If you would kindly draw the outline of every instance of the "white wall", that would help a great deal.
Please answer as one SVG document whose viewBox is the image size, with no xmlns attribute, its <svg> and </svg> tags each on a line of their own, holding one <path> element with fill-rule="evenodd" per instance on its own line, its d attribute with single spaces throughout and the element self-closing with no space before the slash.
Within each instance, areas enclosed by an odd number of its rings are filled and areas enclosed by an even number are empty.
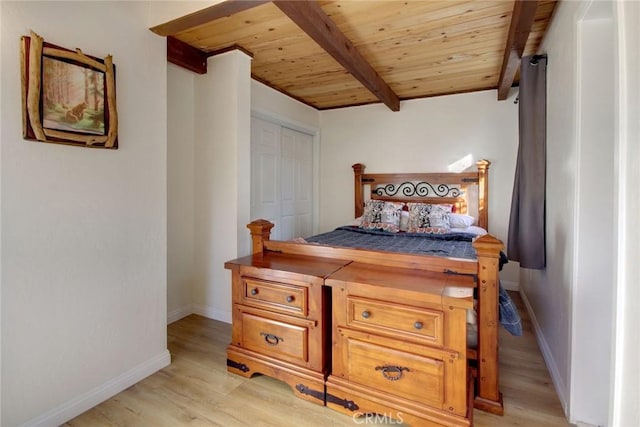
<svg viewBox="0 0 640 427">
<path fill-rule="evenodd" d="M 287 96 L 259 82 L 251 80 L 251 108 L 252 114 L 256 115 L 280 124 L 286 124 L 301 131 L 314 132 L 320 127 L 320 115 L 319 111 L 294 99 Z"/>
<path fill-rule="evenodd" d="M 2 301 L 3 277 L 1 273 L 2 271 L 2 226 L 2 203 L 2 161 L 3 157 L 1 147 L 0 150 L 0 425 L 3 419 L 2 416 L 2 368 L 3 364 L 2 355 L 2 320 L 3 316 L 2 307 Z M 0 118 L 3 117 L 2 113 L 4 104 L 1 100 L 3 99 L 3 82 L 0 77 Z M 2 120 L 0 120 L 0 143 L 3 139 L 3 127 Z M 2 20 L 2 2 L 0 2 L 0 24 Z M 0 47 L 2 44 L 3 32 L 0 30 Z M 0 54 L 0 71 L 3 61 L 2 57 Z"/>
<path fill-rule="evenodd" d="M 367 172 L 406 172 L 447 171 L 447 166 L 471 153 L 474 161 L 485 158 L 492 162 L 490 169 L 489 230 L 506 243 L 518 141 L 517 126 L 518 107 L 514 103 L 514 94 L 508 100 L 498 102 L 495 90 L 480 92 L 407 101 L 403 101 L 399 112 L 392 112 L 382 105 L 373 105 L 331 110 L 321 112 L 322 139 L 320 163 L 320 231 L 328 231 L 353 219 L 353 172 L 351 165 L 355 163 L 365 163 Z M 503 270 L 502 279 L 513 284 L 519 280 L 517 263 L 511 261 Z"/>
<path fill-rule="evenodd" d="M 614 106 L 615 89 L 614 84 L 615 49 L 612 49 L 613 39 L 612 2 L 597 2 L 591 6 L 579 25 L 577 57 L 578 70 L 578 121 L 576 206 L 574 254 L 576 271 L 572 294 L 571 393 L 570 407 L 575 420 L 587 422 L 594 425 L 605 425 L 608 418 L 608 401 L 610 389 L 613 303 L 615 215 L 614 186 L 615 111 Z"/>
<path fill-rule="evenodd" d="M 224 262 L 249 253 L 249 235 L 246 228 L 249 218 L 250 177 L 247 170 L 250 160 L 250 57 L 239 51 L 233 51 L 209 58 L 207 74 L 196 77 L 195 84 L 195 213 L 195 267 L 194 312 L 226 322 L 231 322 L 231 284 L 229 271 L 224 269 Z"/>
<path fill-rule="evenodd" d="M 561 2 L 556 11 L 541 51 L 548 53 L 549 61 L 547 72 L 547 202 L 546 210 L 547 268 L 541 271 L 522 271 L 520 283 L 525 302 L 533 313 L 532 320 L 537 332 L 540 346 L 566 413 L 569 398 L 571 293 L 574 270 L 574 231 L 577 164 L 576 104 L 576 84 L 577 15 L 584 12 L 582 2 Z"/>
<path fill-rule="evenodd" d="M 167 212 L 168 216 L 167 233 L 167 315 L 168 324 L 192 313 L 195 262 L 195 143 L 194 136 L 195 130 L 194 79 L 197 74 L 172 64 L 167 64 L 167 111 L 168 115 L 167 126 L 168 139 L 167 156 Z"/>
<path fill-rule="evenodd" d="M 230 273 L 223 269 L 223 262 L 249 253 L 249 232 L 245 225 L 250 221 L 249 191 L 250 143 L 248 134 L 250 113 L 293 128 L 317 134 L 319 123 L 318 111 L 251 79 L 247 59 L 239 52 L 209 59 L 209 73 L 200 76 L 169 63 L 167 76 L 168 96 L 168 285 L 168 321 L 174 321 L 193 312 L 227 322 L 231 320 Z M 250 89 L 250 105 L 246 98 Z"/>
<path fill-rule="evenodd" d="M 143 25 L 148 28 L 151 28 L 157 25 L 162 24 L 186 15 L 197 12 L 208 7 L 224 1 L 224 0 L 166 0 L 161 2 L 155 1 L 151 3 L 155 3 L 154 7 L 149 9 L 147 22 Z"/>
<path fill-rule="evenodd" d="M 640 358 L 640 288 L 640 246 L 637 239 L 640 234 L 640 223 L 636 212 L 640 212 L 640 194 L 636 185 L 640 180 L 640 119 L 640 83 L 638 79 L 640 72 L 640 2 L 616 2 L 614 16 L 618 23 L 619 56 L 618 67 L 619 78 L 618 117 L 618 133 L 619 147 L 616 166 L 618 173 L 617 248 L 618 255 L 617 272 L 617 283 L 615 307 L 615 347 L 612 353 L 614 365 L 611 400 L 611 426 L 640 426 L 640 366 L 638 362 Z"/>
<path fill-rule="evenodd" d="M 169 363 L 166 347 L 166 139 L 166 65 L 164 40 L 147 31 L 151 3 L 97 2 L 3 2 L 1 14 L 2 143 L 1 147 L 2 207 L 2 425 L 8 427 L 23 424 L 57 425 Z M 19 42 L 31 28 L 51 43 L 100 56 L 112 54 L 116 68 L 117 105 L 119 116 L 119 150 L 104 150 L 22 141 Z"/>
<path fill-rule="evenodd" d="M 547 271 L 522 271 L 521 291 L 530 312 L 540 345 L 562 403 L 570 421 L 598 425 L 610 425 L 611 416 L 612 390 L 626 389 L 611 378 L 615 368 L 613 354 L 620 354 L 621 348 L 612 349 L 614 344 L 612 338 L 616 285 L 621 286 L 620 271 L 631 259 L 617 260 L 617 256 L 622 253 L 619 238 L 624 232 L 624 209 L 629 192 L 619 185 L 623 178 L 621 165 L 629 165 L 621 150 L 620 117 L 628 115 L 620 99 L 627 91 L 621 89 L 620 69 L 634 76 L 638 70 L 629 72 L 619 60 L 619 52 L 625 48 L 616 38 L 620 18 L 611 12 L 625 2 L 560 2 L 542 48 L 549 55 L 547 116 L 548 120 L 547 143 Z M 628 333 L 629 317 L 618 317 L 618 328 L 622 342 Z M 636 378 L 630 390 L 638 391 Z M 611 425 L 636 425 L 617 422 Z M 637 16 L 632 22 L 638 26 Z M 637 116 L 632 119 L 637 124 Z"/>
</svg>

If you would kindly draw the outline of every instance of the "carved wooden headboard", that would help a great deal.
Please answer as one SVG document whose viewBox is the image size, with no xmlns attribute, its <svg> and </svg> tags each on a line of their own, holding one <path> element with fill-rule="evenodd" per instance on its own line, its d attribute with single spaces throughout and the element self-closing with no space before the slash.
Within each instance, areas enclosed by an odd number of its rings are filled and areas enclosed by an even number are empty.
<svg viewBox="0 0 640 427">
<path fill-rule="evenodd" d="M 439 173 L 394 173 L 364 174 L 365 164 L 353 164 L 355 183 L 355 217 L 362 216 L 368 192 L 371 199 L 407 202 L 416 202 L 438 204 L 452 204 L 456 206 L 456 212 L 467 213 L 470 202 L 471 187 L 477 187 L 477 212 L 468 212 L 477 217 L 477 225 L 488 230 L 488 202 L 489 198 L 488 175 L 490 160 L 480 160 L 476 162 L 477 171 L 456 173 L 449 172 Z"/>
</svg>

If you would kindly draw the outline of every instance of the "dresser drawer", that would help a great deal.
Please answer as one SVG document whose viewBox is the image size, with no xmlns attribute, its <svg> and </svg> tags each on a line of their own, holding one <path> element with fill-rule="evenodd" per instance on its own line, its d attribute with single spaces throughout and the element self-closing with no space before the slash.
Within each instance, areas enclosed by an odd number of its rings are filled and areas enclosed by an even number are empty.
<svg viewBox="0 0 640 427">
<path fill-rule="evenodd" d="M 420 406 L 433 408 L 465 417 L 467 413 L 467 365 L 465 355 L 455 351 L 403 340 L 394 339 L 359 330 L 337 326 L 334 330 L 335 334 L 332 375 L 354 385 L 367 388 L 379 394 L 414 402 Z"/>
<path fill-rule="evenodd" d="M 447 355 L 443 352 L 436 352 L 417 354 L 399 350 L 376 343 L 366 339 L 362 339 L 347 335 L 343 343 L 346 354 L 346 377 L 351 382 L 361 384 L 376 390 L 441 409 L 445 402 L 445 391 Z"/>
<path fill-rule="evenodd" d="M 306 365 L 309 359 L 308 355 L 309 345 L 309 329 L 307 326 L 294 324 L 264 317 L 258 314 L 241 311 L 242 327 L 242 346 L 247 349 L 272 357 L 298 364 Z"/>
<path fill-rule="evenodd" d="M 394 338 L 412 338 L 427 341 L 432 345 L 443 346 L 443 313 L 440 311 L 404 305 L 355 296 L 347 296 L 347 323 L 349 327 L 383 333 Z"/>
<path fill-rule="evenodd" d="M 298 286 L 279 282 L 275 282 L 248 277 L 242 277 L 242 302 L 248 304 L 264 308 L 303 316 L 307 316 L 308 312 L 308 288 L 303 286 Z"/>
</svg>

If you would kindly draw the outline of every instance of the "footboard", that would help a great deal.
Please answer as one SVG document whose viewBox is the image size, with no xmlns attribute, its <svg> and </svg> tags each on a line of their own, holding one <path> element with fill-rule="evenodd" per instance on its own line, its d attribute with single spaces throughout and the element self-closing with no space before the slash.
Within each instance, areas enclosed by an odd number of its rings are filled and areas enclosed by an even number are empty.
<svg viewBox="0 0 640 427">
<path fill-rule="evenodd" d="M 490 235 L 485 235 L 476 239 L 473 245 L 477 253 L 477 260 L 467 260 L 442 257 L 334 247 L 270 240 L 270 234 L 273 224 L 264 220 L 256 220 L 247 226 L 251 231 L 253 255 L 260 255 L 268 251 L 290 254 L 304 255 L 366 263 L 380 266 L 397 267 L 456 274 L 473 275 L 477 277 L 478 299 L 478 345 L 477 350 L 469 352 L 469 359 L 477 360 L 477 382 L 474 406 L 479 409 L 501 415 L 503 411 L 502 396 L 499 390 L 498 357 L 498 330 L 499 326 L 498 305 L 499 275 L 499 255 L 504 246 L 500 240 Z"/>
</svg>

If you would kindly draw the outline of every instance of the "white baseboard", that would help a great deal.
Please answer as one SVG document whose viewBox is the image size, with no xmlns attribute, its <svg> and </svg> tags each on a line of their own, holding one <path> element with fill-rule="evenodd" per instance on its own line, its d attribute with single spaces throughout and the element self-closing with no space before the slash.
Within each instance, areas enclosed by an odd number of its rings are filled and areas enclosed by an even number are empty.
<svg viewBox="0 0 640 427">
<path fill-rule="evenodd" d="M 208 306 L 193 304 L 193 313 L 206 317 L 210 319 L 221 321 L 227 323 L 232 323 L 232 316 L 231 312 L 222 311 Z"/>
<path fill-rule="evenodd" d="M 189 315 L 194 313 L 193 307 L 192 303 L 188 305 L 172 311 L 167 314 L 167 324 L 170 324 L 183 318 Z"/>
<path fill-rule="evenodd" d="M 500 282 L 502 285 L 504 289 L 512 291 L 520 291 L 519 282 L 503 280 L 501 278 Z"/>
<path fill-rule="evenodd" d="M 124 373 L 85 393 L 23 424 L 22 427 L 48 427 L 61 425 L 108 399 L 152 374 L 167 366 L 171 363 L 171 358 L 168 350 L 164 350 L 159 354 Z"/>
<path fill-rule="evenodd" d="M 568 420 L 568 402 L 566 392 L 567 388 L 560 374 L 556 363 L 549 346 L 543 334 L 534 312 L 525 292 L 521 290 L 519 290 L 528 313 L 531 319 L 536 338 L 548 370 L 549 370 L 550 375 L 564 412 Z"/>
<path fill-rule="evenodd" d="M 172 311 L 167 314 L 167 324 L 170 324 L 183 318 L 191 314 L 196 314 L 211 319 L 221 321 L 227 323 L 232 323 L 232 317 L 231 312 L 222 311 L 208 306 L 195 304 L 189 305 Z"/>
</svg>

